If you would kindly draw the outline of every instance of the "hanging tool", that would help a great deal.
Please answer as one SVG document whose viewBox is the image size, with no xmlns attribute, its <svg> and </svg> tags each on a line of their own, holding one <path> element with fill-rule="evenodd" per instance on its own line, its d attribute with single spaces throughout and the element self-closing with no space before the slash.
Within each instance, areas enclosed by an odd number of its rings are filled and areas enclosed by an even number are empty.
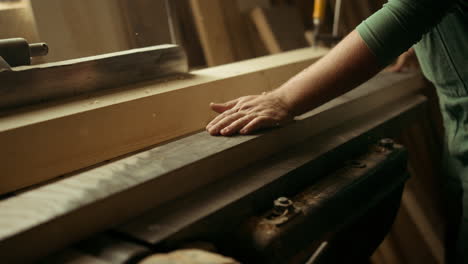
<svg viewBox="0 0 468 264">
<path fill-rule="evenodd" d="M 320 28 L 323 23 L 325 18 L 325 14 L 326 6 L 328 0 L 315 0 L 314 5 L 313 16 L 314 32 L 313 36 L 314 42 L 313 42 L 315 46 L 317 45 L 318 37 L 318 36 L 320 32 Z"/>
<path fill-rule="evenodd" d="M 329 0 L 315 0 L 314 4 L 313 19 L 314 28 L 313 41 L 315 47 L 321 39 L 323 41 L 332 45 L 337 43 L 341 38 L 339 34 L 339 29 L 340 17 L 342 2 L 341 0 L 336 0 L 335 3 L 334 16 L 332 34 L 325 34 L 321 33 L 321 26 L 325 23 L 327 2 Z"/>
</svg>

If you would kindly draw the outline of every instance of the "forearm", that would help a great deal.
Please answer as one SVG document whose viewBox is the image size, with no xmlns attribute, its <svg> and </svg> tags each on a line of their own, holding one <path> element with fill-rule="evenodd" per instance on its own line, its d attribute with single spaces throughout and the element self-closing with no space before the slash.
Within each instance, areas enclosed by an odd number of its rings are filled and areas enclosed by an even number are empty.
<svg viewBox="0 0 468 264">
<path fill-rule="evenodd" d="M 353 31 L 325 56 L 321 59 L 291 79 L 279 88 L 272 92 L 282 100 L 290 111 L 292 115 L 298 115 L 317 107 L 338 96 L 356 87 L 360 84 L 368 80 L 382 69 L 375 56 L 369 49 L 356 31 Z"/>
</svg>

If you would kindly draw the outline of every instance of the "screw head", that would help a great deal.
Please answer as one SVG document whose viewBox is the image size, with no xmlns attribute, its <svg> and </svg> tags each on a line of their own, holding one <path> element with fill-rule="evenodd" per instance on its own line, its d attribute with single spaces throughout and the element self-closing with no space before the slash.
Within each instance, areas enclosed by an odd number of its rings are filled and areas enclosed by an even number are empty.
<svg viewBox="0 0 468 264">
<path fill-rule="evenodd" d="M 379 146 L 384 147 L 382 148 L 392 149 L 394 148 L 394 144 L 395 144 L 394 140 L 389 138 L 384 138 L 379 141 Z"/>
<path fill-rule="evenodd" d="M 275 211 L 279 212 L 283 212 L 286 210 L 291 208 L 293 204 L 293 203 L 289 198 L 285 197 L 280 197 L 274 201 L 274 207 Z"/>
</svg>

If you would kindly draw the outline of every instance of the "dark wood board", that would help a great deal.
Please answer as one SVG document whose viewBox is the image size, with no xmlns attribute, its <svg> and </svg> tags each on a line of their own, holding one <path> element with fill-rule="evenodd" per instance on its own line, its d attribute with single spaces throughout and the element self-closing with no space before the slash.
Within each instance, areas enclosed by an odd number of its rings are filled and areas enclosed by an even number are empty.
<svg viewBox="0 0 468 264">
<path fill-rule="evenodd" d="M 186 58 L 182 48 L 174 45 L 162 45 L 137 49 L 54 63 L 43 64 L 35 66 L 16 67 L 11 71 L 0 72 L 0 110 L 14 108 L 88 93 L 154 79 L 174 74 L 186 73 L 188 69 Z"/>
</svg>

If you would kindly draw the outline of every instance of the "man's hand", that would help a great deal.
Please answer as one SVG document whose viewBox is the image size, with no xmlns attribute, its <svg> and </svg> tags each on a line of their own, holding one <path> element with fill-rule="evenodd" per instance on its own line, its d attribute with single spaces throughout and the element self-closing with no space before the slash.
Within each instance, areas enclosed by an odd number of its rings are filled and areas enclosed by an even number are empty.
<svg viewBox="0 0 468 264">
<path fill-rule="evenodd" d="M 264 93 L 260 95 L 245 96 L 225 103 L 211 103 L 210 106 L 216 112 L 221 113 L 217 117 L 208 124 L 206 128 L 211 135 L 218 135 L 229 136 L 237 133 L 244 134 L 249 134 L 261 128 L 276 127 L 285 124 L 293 119 L 285 103 L 277 96 L 273 93 Z"/>
</svg>

